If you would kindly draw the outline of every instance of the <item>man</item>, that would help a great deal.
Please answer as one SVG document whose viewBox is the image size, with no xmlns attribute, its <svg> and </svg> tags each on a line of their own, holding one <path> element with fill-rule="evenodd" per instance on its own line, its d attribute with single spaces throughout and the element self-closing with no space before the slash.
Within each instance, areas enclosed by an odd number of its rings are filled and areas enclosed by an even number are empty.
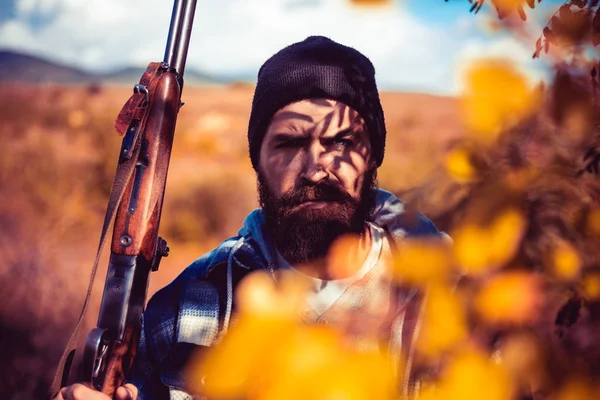
<svg viewBox="0 0 600 400">
<path fill-rule="evenodd" d="M 192 351 L 200 346 L 209 346 L 227 330 L 236 308 L 235 286 L 250 271 L 264 270 L 274 275 L 275 270 L 286 268 L 308 276 L 316 284 L 307 301 L 307 308 L 302 317 L 308 322 L 335 321 L 348 307 L 370 313 L 358 299 L 378 298 L 375 310 L 392 310 L 395 317 L 399 301 L 388 286 L 384 295 L 378 296 L 380 287 L 373 284 L 383 273 L 382 261 L 396 241 L 406 236 L 441 235 L 430 221 L 418 213 L 408 218 L 402 203 L 388 192 L 375 188 L 377 170 L 384 158 L 386 131 L 372 64 L 363 54 L 323 37 L 314 36 L 284 48 L 269 59 L 260 69 L 250 117 L 248 134 L 250 158 L 257 175 L 261 209 L 253 211 L 246 219 L 237 236 L 225 241 L 214 250 L 198 259 L 174 281 L 152 297 L 143 316 L 143 331 L 129 384 L 119 390 L 117 398 L 166 399 L 187 399 L 182 369 Z M 359 264 L 343 276 L 324 268 L 309 268 L 324 259 L 334 240 L 349 234 L 356 235 Z M 388 323 L 388 337 L 411 338 L 413 324 L 407 323 L 399 332 L 386 316 L 375 311 L 373 323 L 377 328 Z M 106 398 L 80 385 L 62 389 L 59 399 Z M 372 342 L 363 341 L 361 346 L 372 346 Z"/>
</svg>

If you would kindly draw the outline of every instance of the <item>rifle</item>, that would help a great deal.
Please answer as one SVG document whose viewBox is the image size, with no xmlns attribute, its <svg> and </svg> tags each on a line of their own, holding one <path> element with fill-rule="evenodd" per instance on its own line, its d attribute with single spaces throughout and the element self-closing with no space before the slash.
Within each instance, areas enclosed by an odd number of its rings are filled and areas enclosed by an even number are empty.
<svg viewBox="0 0 600 400">
<path fill-rule="evenodd" d="M 132 364 L 141 331 L 141 315 L 145 305 L 150 272 L 158 269 L 161 258 L 168 255 L 169 250 L 164 239 L 157 236 L 177 115 L 182 103 L 183 76 L 197 0 L 175 0 L 163 63 L 151 62 L 115 121 L 115 128 L 120 135 L 124 135 L 97 253 L 84 305 L 76 326 L 64 351 L 50 389 L 50 394 L 55 395 L 62 386 L 77 382 L 83 382 L 111 397 L 125 379 Z M 83 323 L 100 257 L 110 224 L 114 221 L 111 245 L 111 253 L 97 325 L 87 335 L 80 360 L 80 371 L 71 371 L 80 331 Z"/>
</svg>

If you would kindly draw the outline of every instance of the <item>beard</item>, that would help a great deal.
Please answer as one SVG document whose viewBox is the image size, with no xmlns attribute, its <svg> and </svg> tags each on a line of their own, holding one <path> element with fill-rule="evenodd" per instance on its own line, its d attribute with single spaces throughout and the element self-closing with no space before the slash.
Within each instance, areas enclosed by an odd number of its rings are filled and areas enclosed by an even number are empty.
<svg viewBox="0 0 600 400">
<path fill-rule="evenodd" d="M 375 168 L 366 171 L 358 199 L 353 197 L 337 184 L 327 181 L 312 185 L 307 185 L 292 189 L 278 198 L 273 195 L 262 172 L 258 172 L 258 185 L 259 201 L 265 217 L 265 225 L 275 246 L 283 258 L 292 265 L 297 265 L 311 262 L 324 258 L 333 242 L 342 235 L 349 234 L 361 235 L 365 232 L 368 220 L 375 206 Z M 306 201 L 323 201 L 328 203 L 323 207 L 319 208 L 301 207 Z"/>
</svg>

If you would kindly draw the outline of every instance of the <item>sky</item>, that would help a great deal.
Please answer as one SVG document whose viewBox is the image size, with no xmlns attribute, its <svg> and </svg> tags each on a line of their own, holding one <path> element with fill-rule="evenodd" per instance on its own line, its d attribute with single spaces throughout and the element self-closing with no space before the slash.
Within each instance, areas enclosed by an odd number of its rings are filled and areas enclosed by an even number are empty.
<svg viewBox="0 0 600 400">
<path fill-rule="evenodd" d="M 507 32 L 491 32 L 487 25 L 496 16 L 488 0 L 478 15 L 469 13 L 469 0 L 391 0 L 387 6 L 366 8 L 353 5 L 350 0 L 198 0 L 188 58 L 187 68 L 214 75 L 240 77 L 253 80 L 263 62 L 281 48 L 312 35 L 324 35 L 343 44 L 354 47 L 370 58 L 375 67 L 378 84 L 381 89 L 455 95 L 460 92 L 462 72 L 470 60 L 486 57 L 503 57 L 511 60 L 535 82 L 548 75 L 548 62 L 531 58 L 537 36 L 524 39 Z M 172 8 L 172 1 L 163 0 L 0 0 L 0 48 L 16 50 L 88 70 L 100 72 L 132 65 L 144 66 L 153 61 L 162 61 Z M 560 0 L 544 0 L 533 10 L 527 9 L 527 29 L 538 36 L 550 15 L 564 2 Z"/>
</svg>

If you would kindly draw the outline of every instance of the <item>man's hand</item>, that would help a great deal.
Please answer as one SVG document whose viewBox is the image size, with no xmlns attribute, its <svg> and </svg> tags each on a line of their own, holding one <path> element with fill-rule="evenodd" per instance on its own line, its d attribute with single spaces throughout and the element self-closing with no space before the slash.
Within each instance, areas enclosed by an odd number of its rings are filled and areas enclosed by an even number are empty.
<svg viewBox="0 0 600 400">
<path fill-rule="evenodd" d="M 75 384 L 73 385 L 62 388 L 58 394 L 53 400 L 112 400 L 106 395 L 100 392 L 94 390 L 82 384 Z M 138 389 L 133 384 L 126 384 L 118 388 L 115 394 L 115 400 L 137 400 Z"/>
</svg>

